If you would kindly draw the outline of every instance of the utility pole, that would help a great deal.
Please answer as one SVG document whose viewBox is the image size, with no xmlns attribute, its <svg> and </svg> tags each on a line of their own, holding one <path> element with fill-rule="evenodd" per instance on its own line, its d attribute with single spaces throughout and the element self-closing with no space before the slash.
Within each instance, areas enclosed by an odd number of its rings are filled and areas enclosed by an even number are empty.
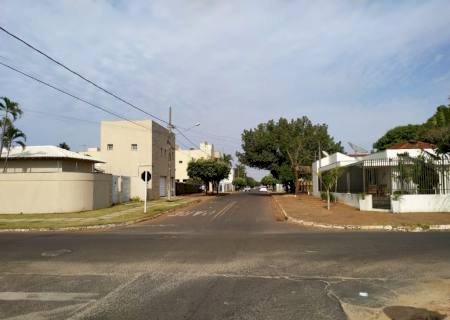
<svg viewBox="0 0 450 320">
<path fill-rule="evenodd" d="M 169 202 L 171 200 L 172 184 L 171 176 L 172 174 L 171 166 L 172 164 L 172 137 L 172 131 L 173 127 L 172 122 L 172 111 L 170 106 L 169 109 L 169 118 L 168 129 L 169 133 L 168 140 L 169 149 L 168 164 L 168 177 L 167 182 L 168 198 Z"/>
</svg>

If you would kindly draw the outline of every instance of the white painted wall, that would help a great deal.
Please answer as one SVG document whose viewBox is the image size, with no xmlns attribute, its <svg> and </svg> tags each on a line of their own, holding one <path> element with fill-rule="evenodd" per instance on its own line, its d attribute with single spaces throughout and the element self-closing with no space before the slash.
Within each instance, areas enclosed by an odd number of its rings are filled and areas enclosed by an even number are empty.
<svg viewBox="0 0 450 320">
<path fill-rule="evenodd" d="M 333 194 L 339 202 L 343 203 L 361 210 L 362 211 L 370 211 L 373 209 L 372 204 L 372 195 L 365 195 L 363 200 L 360 195 L 356 194 L 346 193 L 333 193 Z"/>
<path fill-rule="evenodd" d="M 404 195 L 400 196 L 399 200 L 395 201 L 391 200 L 392 211 L 397 213 L 406 212 L 450 212 L 450 193 L 445 195 Z"/>
</svg>

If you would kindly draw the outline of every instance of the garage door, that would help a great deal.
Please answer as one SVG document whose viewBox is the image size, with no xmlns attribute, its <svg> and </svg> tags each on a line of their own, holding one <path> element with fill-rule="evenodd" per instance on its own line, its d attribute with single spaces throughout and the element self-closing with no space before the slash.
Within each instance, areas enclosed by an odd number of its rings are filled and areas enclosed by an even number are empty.
<svg viewBox="0 0 450 320">
<path fill-rule="evenodd" d="M 164 176 L 160 176 L 160 180 L 159 191 L 160 197 L 165 197 L 166 195 L 166 177 Z"/>
</svg>

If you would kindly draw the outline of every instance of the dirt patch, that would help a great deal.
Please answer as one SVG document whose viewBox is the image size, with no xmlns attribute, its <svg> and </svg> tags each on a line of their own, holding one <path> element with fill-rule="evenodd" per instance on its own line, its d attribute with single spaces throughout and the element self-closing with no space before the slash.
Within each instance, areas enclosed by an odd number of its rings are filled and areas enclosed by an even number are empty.
<svg viewBox="0 0 450 320">
<path fill-rule="evenodd" d="M 442 320 L 447 316 L 436 312 L 421 308 L 417 308 L 406 306 L 392 306 L 384 308 L 384 312 L 390 319 L 395 320 Z"/>
<path fill-rule="evenodd" d="M 292 195 L 284 195 L 282 196 L 274 196 L 290 217 L 301 220 L 318 223 L 344 225 L 381 225 L 426 227 L 429 225 L 450 224 L 450 213 L 445 212 L 441 213 L 398 213 L 367 211 L 360 211 L 352 207 L 339 203 L 332 203 L 331 210 L 327 210 L 326 203 L 316 197 L 305 195 L 299 195 L 296 197 Z"/>
<path fill-rule="evenodd" d="M 272 209 L 271 211 L 276 221 L 285 221 L 286 219 L 285 215 L 283 214 L 281 206 L 277 203 L 273 197 L 272 196 L 271 209 Z"/>
<path fill-rule="evenodd" d="M 357 320 L 361 319 L 370 320 L 434 320 L 448 319 L 450 315 L 450 280 L 440 280 L 420 282 L 395 290 L 395 297 L 388 298 L 386 305 L 382 307 L 370 307 L 356 304 L 352 302 L 343 302 L 342 305 L 347 315 L 350 320 Z"/>
</svg>

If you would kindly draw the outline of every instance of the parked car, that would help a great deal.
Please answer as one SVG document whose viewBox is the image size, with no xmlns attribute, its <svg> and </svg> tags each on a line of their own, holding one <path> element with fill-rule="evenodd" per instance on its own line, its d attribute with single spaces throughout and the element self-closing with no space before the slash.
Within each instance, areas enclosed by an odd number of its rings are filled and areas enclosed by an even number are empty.
<svg viewBox="0 0 450 320">
<path fill-rule="evenodd" d="M 260 192 L 268 192 L 267 188 L 265 186 L 261 186 L 259 189 Z"/>
<path fill-rule="evenodd" d="M 244 187 L 243 191 L 246 192 L 250 192 L 251 190 L 251 188 L 247 186 L 245 187 Z"/>
</svg>

